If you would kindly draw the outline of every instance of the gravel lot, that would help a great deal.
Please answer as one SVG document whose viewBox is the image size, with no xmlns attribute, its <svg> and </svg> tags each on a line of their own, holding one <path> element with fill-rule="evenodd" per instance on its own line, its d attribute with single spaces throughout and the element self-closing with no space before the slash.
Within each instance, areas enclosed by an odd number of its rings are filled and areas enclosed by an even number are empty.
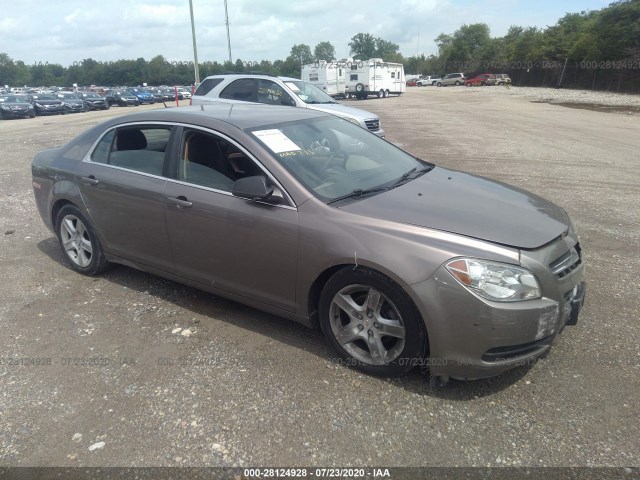
<svg viewBox="0 0 640 480">
<path fill-rule="evenodd" d="M 452 381 L 445 387 L 430 389 L 427 374 L 417 371 L 399 380 L 370 377 L 338 365 L 320 333 L 211 295 L 120 266 L 95 279 L 80 276 L 67 268 L 54 236 L 42 225 L 32 198 L 29 163 L 37 151 L 60 144 L 107 117 L 122 114 L 124 109 L 47 118 L 0 122 L 0 196 L 0 260 L 4 278 L 0 296 L 0 466 L 365 466 L 640 466 L 640 388 L 640 296 L 640 168 L 640 99 L 632 96 L 522 88 L 410 88 L 402 97 L 346 102 L 380 114 L 388 139 L 441 166 L 473 172 L 523 187 L 562 205 L 571 215 L 581 235 L 587 262 L 587 302 L 577 326 L 567 328 L 549 355 L 536 364 L 493 379 L 471 382 Z M 577 99 L 629 109 L 569 108 L 551 103 L 577 103 Z"/>
</svg>

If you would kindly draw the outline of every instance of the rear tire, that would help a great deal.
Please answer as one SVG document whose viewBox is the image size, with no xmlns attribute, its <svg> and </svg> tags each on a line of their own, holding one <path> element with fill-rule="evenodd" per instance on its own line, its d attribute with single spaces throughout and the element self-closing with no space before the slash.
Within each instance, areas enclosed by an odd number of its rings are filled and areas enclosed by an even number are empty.
<svg viewBox="0 0 640 480">
<path fill-rule="evenodd" d="M 388 89 L 384 91 L 384 98 L 388 98 L 390 94 L 390 92 Z"/>
<path fill-rule="evenodd" d="M 382 88 L 377 94 L 378 98 L 383 98 L 384 96 L 384 91 Z"/>
<path fill-rule="evenodd" d="M 326 338 L 346 364 L 368 373 L 383 376 L 396 376 L 404 374 L 420 363 L 426 352 L 427 336 L 420 314 L 407 293 L 395 282 L 377 271 L 359 267 L 348 267 L 339 271 L 330 278 L 322 291 L 319 304 L 320 324 Z"/>
<path fill-rule="evenodd" d="M 441 82 L 437 82 L 437 86 L 440 87 L 442 87 L 442 83 Z"/>
<path fill-rule="evenodd" d="M 74 270 L 85 275 L 92 276 L 104 271 L 110 264 L 105 257 L 99 241 L 92 227 L 78 208 L 74 205 L 68 204 L 61 209 L 57 216 L 55 224 L 58 239 L 65 258 Z"/>
</svg>

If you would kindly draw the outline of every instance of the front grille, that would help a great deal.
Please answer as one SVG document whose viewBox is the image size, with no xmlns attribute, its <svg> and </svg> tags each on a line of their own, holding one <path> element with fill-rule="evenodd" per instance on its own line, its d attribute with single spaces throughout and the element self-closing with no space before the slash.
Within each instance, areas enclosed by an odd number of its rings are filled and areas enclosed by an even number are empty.
<svg viewBox="0 0 640 480">
<path fill-rule="evenodd" d="M 548 265 L 553 274 L 560 278 L 562 278 L 568 275 L 580 265 L 582 261 L 580 244 L 578 242 L 572 249 Z"/>
<path fill-rule="evenodd" d="M 372 119 L 370 120 L 365 120 L 365 124 L 366 124 L 368 130 L 372 131 L 376 131 L 380 129 L 379 128 L 380 123 L 379 119 Z"/>
</svg>

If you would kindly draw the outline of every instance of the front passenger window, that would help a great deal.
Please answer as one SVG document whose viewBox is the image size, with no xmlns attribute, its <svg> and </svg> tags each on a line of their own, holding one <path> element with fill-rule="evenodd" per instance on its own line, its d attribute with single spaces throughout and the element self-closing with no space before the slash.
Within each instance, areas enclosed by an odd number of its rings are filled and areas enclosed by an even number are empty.
<svg viewBox="0 0 640 480">
<path fill-rule="evenodd" d="M 289 94 L 279 85 L 272 81 L 260 79 L 258 85 L 258 90 L 257 101 L 260 103 L 275 105 L 283 105 L 290 106 L 295 104 Z"/>
<path fill-rule="evenodd" d="M 179 163 L 178 179 L 193 184 L 227 192 L 232 192 L 233 183 L 240 178 L 263 174 L 262 169 L 235 145 L 225 139 L 197 130 L 185 130 Z"/>
</svg>

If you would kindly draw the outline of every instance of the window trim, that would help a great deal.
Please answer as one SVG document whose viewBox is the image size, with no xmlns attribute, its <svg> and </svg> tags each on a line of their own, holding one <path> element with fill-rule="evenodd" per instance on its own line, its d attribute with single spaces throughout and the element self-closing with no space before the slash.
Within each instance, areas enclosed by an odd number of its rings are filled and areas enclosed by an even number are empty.
<svg viewBox="0 0 640 480">
<path fill-rule="evenodd" d="M 185 129 L 198 130 L 208 134 L 216 136 L 230 143 L 236 147 L 258 166 L 262 171 L 282 192 L 289 205 L 276 205 L 266 202 L 255 202 L 274 206 L 292 208 L 297 211 L 297 206 L 288 192 L 269 170 L 253 155 L 245 148 L 225 134 L 206 127 L 188 124 L 177 123 L 176 126 L 182 127 L 179 135 L 177 135 L 175 141 L 177 145 L 176 150 L 179 156 L 182 151 L 182 147 Z M 230 192 L 188 182 L 177 178 L 179 161 L 178 157 L 178 164 L 174 165 L 175 169 L 175 175 L 171 177 L 167 177 L 168 180 L 178 183 L 187 185 L 233 196 L 236 198 L 241 198 L 235 196 Z"/>
<path fill-rule="evenodd" d="M 175 124 L 168 122 L 128 122 L 130 123 L 121 124 L 113 126 L 104 131 L 93 143 L 82 160 L 82 162 L 100 166 L 114 168 L 119 170 L 126 171 L 155 178 L 168 179 L 165 173 L 168 164 L 168 160 L 167 156 L 171 149 L 175 130 Z M 95 162 L 91 158 L 98 145 L 105 136 L 112 131 L 121 128 L 131 127 L 129 126 L 158 126 L 169 127 L 169 138 L 167 142 L 167 146 L 164 153 L 163 166 L 163 175 L 157 175 L 107 163 Z M 111 154 L 111 150 L 116 137 L 114 137 L 111 142 L 109 154 Z"/>
<path fill-rule="evenodd" d="M 180 155 L 184 128 L 201 130 L 206 133 L 215 135 L 229 142 L 235 146 L 257 165 L 280 190 L 288 204 L 275 204 L 259 201 L 254 202 L 274 207 L 283 208 L 297 211 L 298 207 L 289 193 L 268 169 L 252 154 L 236 141 L 221 132 L 206 127 L 179 122 L 172 122 L 154 121 L 150 122 L 138 121 L 115 125 L 102 132 L 99 137 L 95 140 L 83 158 L 82 162 L 145 176 L 164 180 L 170 182 L 205 190 L 220 194 L 231 196 L 242 201 L 247 201 L 229 192 L 187 182 L 177 179 L 178 162 L 172 161 L 171 156 L 177 151 L 176 158 Z M 153 126 L 171 126 L 171 133 L 165 154 L 162 176 L 155 175 L 110 164 L 91 161 L 91 157 L 97 146 L 107 133 L 118 128 L 144 125 Z M 165 170 L 175 167 L 175 172 L 165 172 Z"/>
</svg>

